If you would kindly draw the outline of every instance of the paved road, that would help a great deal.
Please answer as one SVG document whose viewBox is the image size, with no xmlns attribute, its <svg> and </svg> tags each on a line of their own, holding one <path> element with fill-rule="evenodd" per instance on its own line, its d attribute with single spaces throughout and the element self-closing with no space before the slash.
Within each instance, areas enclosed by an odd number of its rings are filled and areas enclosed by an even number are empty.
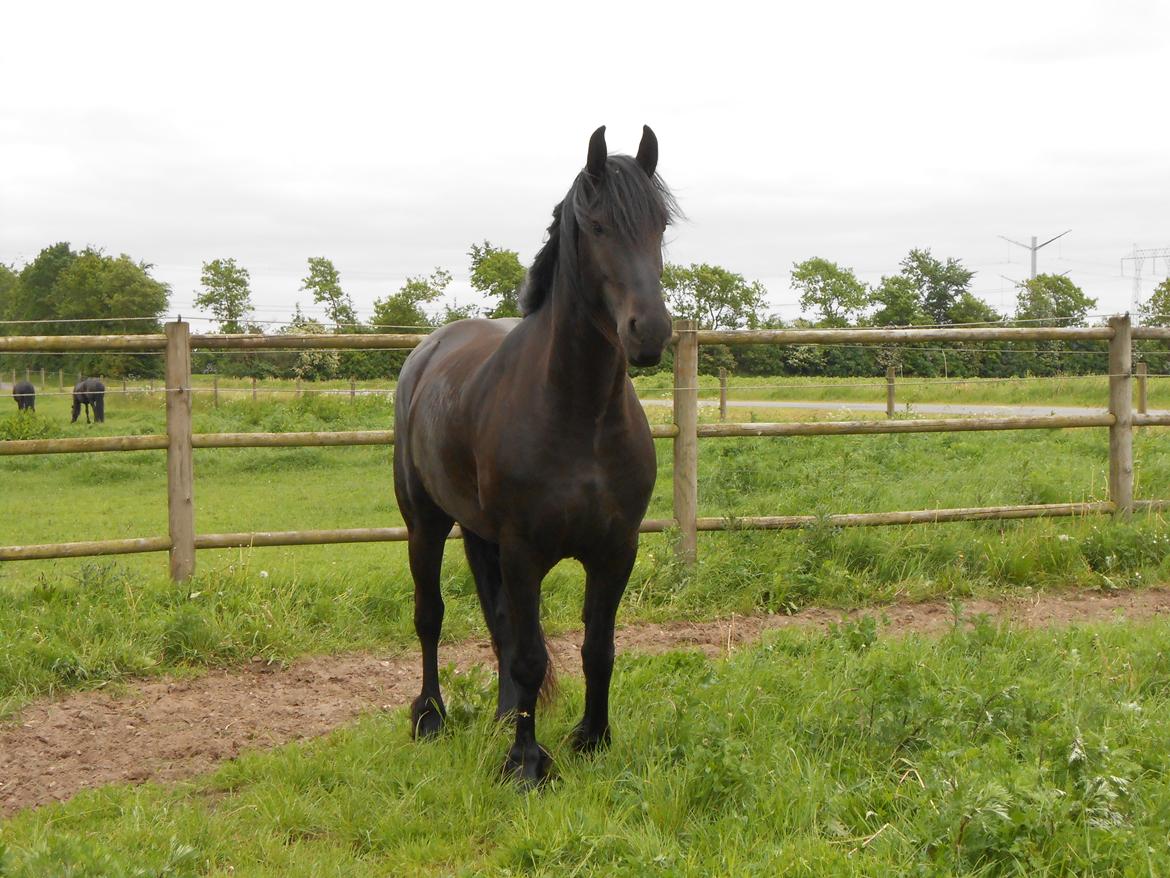
<svg viewBox="0 0 1170 878">
<path fill-rule="evenodd" d="M 1025 416 L 1105 414 L 1108 410 L 1103 407 L 1082 407 L 1060 406 L 950 404 L 916 403 L 898 405 L 896 410 L 900 413 L 952 415 Z M 872 412 L 886 412 L 886 403 L 820 401 L 728 400 L 728 407 L 759 409 L 789 409 Z M 671 400 L 642 400 L 645 406 L 671 406 Z M 700 400 L 698 405 L 706 407 L 718 407 L 718 400 Z M 1170 411 L 1150 409 L 1148 414 L 1166 414 Z"/>
</svg>

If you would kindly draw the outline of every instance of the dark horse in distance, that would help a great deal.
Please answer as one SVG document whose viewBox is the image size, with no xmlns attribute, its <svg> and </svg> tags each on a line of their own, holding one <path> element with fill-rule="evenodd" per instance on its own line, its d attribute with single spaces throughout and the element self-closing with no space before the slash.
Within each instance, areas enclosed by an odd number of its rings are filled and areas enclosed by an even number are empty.
<svg viewBox="0 0 1170 878">
<path fill-rule="evenodd" d="M 73 389 L 71 422 L 76 422 L 83 406 L 85 407 L 86 422 L 90 424 L 90 412 L 91 406 L 93 411 L 93 422 L 98 423 L 104 422 L 104 398 L 106 387 L 99 378 L 87 378 L 78 382 Z"/>
<path fill-rule="evenodd" d="M 654 133 L 646 126 L 636 158 L 607 155 L 603 126 L 591 136 L 586 166 L 554 212 L 546 243 L 535 258 L 519 296 L 523 319 L 464 319 L 433 332 L 405 361 L 398 384 L 394 457 L 395 493 L 409 533 L 409 561 L 415 584 L 415 622 L 422 649 L 423 682 L 411 712 L 414 735 L 435 735 L 446 716 L 438 679 L 437 648 L 444 611 L 439 582 L 444 545 L 453 522 L 458 522 L 499 665 L 498 717 L 514 718 L 515 736 L 503 772 L 528 786 L 549 775 L 552 757 L 536 742 L 535 708 L 550 662 L 539 620 L 541 580 L 562 558 L 578 558 L 585 570 L 583 666 L 586 686 L 584 716 L 573 733 L 573 747 L 587 752 L 609 743 L 609 687 L 613 668 L 615 615 L 636 557 L 639 529 L 656 477 L 656 456 L 648 423 L 627 373 L 627 364 L 658 364 L 672 330 L 661 287 L 663 234 L 675 210 L 674 199 L 655 172 L 659 148 Z"/>
<path fill-rule="evenodd" d="M 13 386 L 13 396 L 17 405 L 18 411 L 35 411 L 35 388 L 28 380 L 19 380 Z"/>
</svg>

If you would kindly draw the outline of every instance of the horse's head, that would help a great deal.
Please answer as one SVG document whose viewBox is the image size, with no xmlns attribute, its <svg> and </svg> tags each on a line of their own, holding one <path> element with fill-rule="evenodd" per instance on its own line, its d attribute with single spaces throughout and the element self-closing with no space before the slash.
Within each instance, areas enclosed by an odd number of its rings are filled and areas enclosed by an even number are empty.
<svg viewBox="0 0 1170 878">
<path fill-rule="evenodd" d="M 596 297 L 586 303 L 592 313 L 602 316 L 631 364 L 641 366 L 657 365 L 671 334 L 671 321 L 662 296 L 662 241 L 666 226 L 678 211 L 672 195 L 655 172 L 658 158 L 658 143 L 654 132 L 646 125 L 636 158 L 622 155 L 607 156 L 604 125 L 596 130 L 589 141 L 587 163 L 563 203 L 555 210 L 547 244 L 536 257 L 520 297 L 525 315 L 539 308 L 551 290 L 558 266 L 580 284 L 569 295 Z"/>
<path fill-rule="evenodd" d="M 636 158 L 607 155 L 603 125 L 591 136 L 583 181 L 575 206 L 579 266 L 588 288 L 601 291 L 603 305 L 611 318 L 629 363 L 639 366 L 657 365 L 671 334 L 671 323 L 661 288 L 663 234 L 672 214 L 672 198 L 655 174 L 659 150 L 655 133 L 646 125 Z"/>
</svg>

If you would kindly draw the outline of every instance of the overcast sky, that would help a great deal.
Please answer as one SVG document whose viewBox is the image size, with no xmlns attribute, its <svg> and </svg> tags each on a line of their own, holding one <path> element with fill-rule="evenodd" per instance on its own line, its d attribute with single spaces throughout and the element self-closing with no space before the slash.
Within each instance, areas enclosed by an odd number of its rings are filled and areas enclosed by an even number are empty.
<svg viewBox="0 0 1170 878">
<path fill-rule="evenodd" d="M 467 282 L 469 244 L 485 239 L 518 251 L 526 264 L 539 246 L 551 212 L 584 162 L 589 133 L 606 123 L 610 151 L 634 153 L 643 122 L 660 137 L 660 169 L 688 216 L 668 234 L 668 260 L 717 263 L 767 285 L 773 307 L 790 318 L 798 312 L 787 278 L 793 262 L 820 255 L 875 283 L 916 246 L 976 269 L 973 290 L 1002 312 L 1014 307 L 1013 280 L 1027 277 L 1029 253 L 996 237 L 1047 239 L 1071 227 L 1072 233 L 1039 252 L 1040 272 L 1066 272 L 1108 311 L 1130 308 L 1134 247 L 1170 247 L 1170 4 L 1153 0 L 949 3 L 546 3 L 310 4 L 19 3 L 6 5 L 0 67 L 0 262 L 19 265 L 60 239 L 144 260 L 172 287 L 172 309 L 190 315 L 202 261 L 231 256 L 250 270 L 259 317 L 280 318 L 291 312 L 310 255 L 331 257 L 362 315 L 407 277 L 446 267 L 458 302 L 478 301 Z M 1167 262 L 1144 263 L 1144 293 L 1167 274 Z"/>
</svg>

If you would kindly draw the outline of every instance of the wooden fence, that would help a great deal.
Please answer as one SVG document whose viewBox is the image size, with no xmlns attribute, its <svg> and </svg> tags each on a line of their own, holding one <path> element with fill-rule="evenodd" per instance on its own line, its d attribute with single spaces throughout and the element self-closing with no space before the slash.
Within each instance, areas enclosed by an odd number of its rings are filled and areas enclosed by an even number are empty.
<svg viewBox="0 0 1170 878">
<path fill-rule="evenodd" d="M 673 424 L 651 427 L 655 438 L 673 438 L 673 518 L 643 520 L 641 532 L 677 531 L 676 551 L 686 563 L 696 561 L 698 531 L 805 528 L 820 525 L 846 527 L 1107 514 L 1127 516 L 1138 508 L 1170 508 L 1170 501 L 1134 501 L 1132 429 L 1139 426 L 1170 426 L 1170 415 L 1134 414 L 1132 399 L 1132 344 L 1137 339 L 1170 340 L 1170 328 L 1132 327 L 1129 315 L 1110 318 L 1107 326 L 1083 328 L 973 328 L 717 331 L 697 330 L 691 321 L 676 320 Z M 698 516 L 698 440 L 725 437 L 859 435 L 891 433 L 1107 427 L 1109 431 L 1108 501 L 867 513 L 716 518 Z M 1099 340 L 1109 345 L 1109 393 L 1107 414 L 792 423 L 698 424 L 698 351 L 701 344 L 886 344 L 928 342 L 1048 341 Z M 409 349 L 424 338 L 417 335 L 240 335 L 190 334 L 189 323 L 167 323 L 164 334 L 109 336 L 0 336 L 0 352 L 89 351 L 156 352 L 165 353 L 166 434 L 158 435 L 2 441 L 0 455 L 165 450 L 167 455 L 169 536 L 0 547 L 0 561 L 169 551 L 171 578 L 181 581 L 193 575 L 197 549 L 368 542 L 405 540 L 406 528 L 394 527 L 277 532 L 195 533 L 194 448 L 386 445 L 394 443 L 393 430 L 334 432 L 192 434 L 191 351 L 286 349 Z"/>
</svg>

